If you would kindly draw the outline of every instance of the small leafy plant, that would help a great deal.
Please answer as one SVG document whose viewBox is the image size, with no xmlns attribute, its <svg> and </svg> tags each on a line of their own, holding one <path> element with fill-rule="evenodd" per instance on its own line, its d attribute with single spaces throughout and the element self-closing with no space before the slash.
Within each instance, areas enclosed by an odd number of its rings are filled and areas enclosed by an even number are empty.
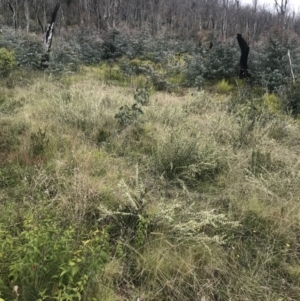
<svg viewBox="0 0 300 301">
<path fill-rule="evenodd" d="M 130 107 L 127 105 L 122 106 L 119 108 L 119 112 L 115 115 L 115 117 L 122 128 L 132 124 L 138 120 L 139 118 L 143 113 L 142 109 L 139 107 L 137 103 L 135 103 Z"/>
<path fill-rule="evenodd" d="M 109 246 L 107 234 L 105 230 L 92 230 L 81 240 L 77 239 L 76 230 L 72 227 L 66 227 L 55 220 L 49 214 L 40 212 L 39 220 L 32 213 L 25 216 L 22 228 L 18 234 L 11 232 L 1 224 L 0 227 L 0 237 L 1 241 L 0 254 L 1 273 L 8 279 L 10 279 L 10 285 L 17 286 L 19 290 L 18 300 L 55 300 L 59 301 L 72 300 L 81 300 L 87 289 L 89 279 L 96 273 L 100 273 L 108 259 Z M 5 298 L 9 296 L 10 289 L 6 286 L 0 288 L 3 292 Z"/>
<path fill-rule="evenodd" d="M 148 105 L 149 103 L 149 94 L 147 90 L 148 89 L 142 88 L 138 88 L 135 93 L 134 96 L 134 100 L 135 98 L 136 103 L 141 104 L 143 106 Z"/>
<path fill-rule="evenodd" d="M 119 108 L 119 112 L 114 116 L 117 120 L 121 127 L 125 127 L 134 123 L 137 122 L 141 115 L 143 115 L 143 111 L 141 107 L 149 104 L 149 95 L 148 91 L 144 88 L 140 88 L 135 91 L 134 97 L 135 103 L 130 107 L 127 105 L 122 106 Z"/>
<path fill-rule="evenodd" d="M 231 91 L 233 87 L 224 79 L 222 79 L 217 85 L 217 91 L 222 94 L 226 94 L 230 92 Z"/>
</svg>

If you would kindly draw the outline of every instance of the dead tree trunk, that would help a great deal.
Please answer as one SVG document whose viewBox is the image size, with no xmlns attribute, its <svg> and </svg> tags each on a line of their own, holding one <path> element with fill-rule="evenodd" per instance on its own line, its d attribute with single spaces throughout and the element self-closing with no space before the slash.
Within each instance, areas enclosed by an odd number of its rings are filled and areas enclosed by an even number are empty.
<svg viewBox="0 0 300 301">
<path fill-rule="evenodd" d="M 38 15 L 38 7 L 39 9 L 38 5 L 37 5 L 33 7 L 35 12 L 38 23 L 40 25 L 42 32 L 43 34 L 44 32 L 44 28 L 42 23 Z"/>
<path fill-rule="evenodd" d="M 43 68 L 47 68 L 49 65 L 50 54 L 52 42 L 54 27 L 54 25 L 59 7 L 60 7 L 60 3 L 58 1 L 57 3 L 52 14 L 51 22 L 47 24 L 45 35 L 45 39 L 44 43 L 45 49 L 43 56 L 42 54 L 41 63 L 41 67 Z"/>
<path fill-rule="evenodd" d="M 293 70 L 292 62 L 291 59 L 290 50 L 288 50 L 288 55 L 291 72 L 292 78 L 293 83 L 295 83 L 295 78 Z"/>
<path fill-rule="evenodd" d="M 16 13 L 13 7 L 9 1 L 8 4 L 8 5 L 11 11 L 13 16 L 12 15 L 13 19 L 13 21 L 15 32 L 17 28 L 16 16 Z"/>
<path fill-rule="evenodd" d="M 29 33 L 30 21 L 30 14 L 28 4 L 28 0 L 24 0 L 24 10 L 26 22 L 26 29 L 27 33 Z"/>
<path fill-rule="evenodd" d="M 250 49 L 248 45 L 244 39 L 241 34 L 237 34 L 237 40 L 241 50 L 240 64 L 240 68 L 239 77 L 242 78 L 250 78 L 251 76 L 249 72 L 248 71 L 248 65 L 247 63 L 249 51 Z"/>
</svg>

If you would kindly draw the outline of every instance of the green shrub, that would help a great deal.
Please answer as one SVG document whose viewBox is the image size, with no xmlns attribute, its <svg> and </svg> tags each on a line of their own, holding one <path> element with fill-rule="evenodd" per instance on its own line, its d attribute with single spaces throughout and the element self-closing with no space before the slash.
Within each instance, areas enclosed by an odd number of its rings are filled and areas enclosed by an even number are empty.
<svg viewBox="0 0 300 301">
<path fill-rule="evenodd" d="M 204 75 L 206 68 L 204 61 L 203 56 L 199 54 L 196 54 L 192 57 L 187 59 L 187 66 L 184 70 L 184 72 L 185 82 L 187 86 L 195 86 L 200 89 L 202 86 L 204 82 Z"/>
<path fill-rule="evenodd" d="M 14 53 L 4 48 L 0 48 L 0 76 L 2 76 L 6 77 L 12 71 L 16 64 L 15 57 Z"/>
<path fill-rule="evenodd" d="M 75 43 L 73 45 L 72 41 L 56 41 L 56 46 L 51 55 L 49 68 L 47 72 L 60 73 L 66 72 L 68 73 L 75 72 L 79 70 L 80 61 L 79 59 L 80 47 L 79 45 Z"/>
<path fill-rule="evenodd" d="M 21 66 L 27 66 L 35 69 L 39 68 L 40 64 L 40 60 L 43 49 L 43 44 L 38 36 L 30 34 L 27 34 L 23 31 L 19 31 L 15 32 L 12 28 L 5 28 L 1 37 L 0 43 L 0 47 L 3 47 L 9 49 L 14 49 L 14 51 L 17 63 Z"/>
<path fill-rule="evenodd" d="M 299 51 L 299 40 L 292 35 L 283 35 L 281 31 L 277 29 L 271 31 L 269 36 L 258 49 L 253 49 L 251 57 L 253 58 L 251 69 L 254 80 L 259 85 L 263 87 L 266 92 L 279 92 L 284 91 L 291 80 L 291 73 L 288 55 L 287 54 L 290 49 L 294 73 L 296 77 L 300 70 L 300 65 L 299 56 L 296 55 Z"/>
<path fill-rule="evenodd" d="M 80 61 L 87 65 L 99 64 L 101 61 L 102 45 L 102 41 L 99 36 L 100 35 L 92 32 L 89 32 L 85 29 L 86 30 L 82 31 L 75 37 L 76 41 L 72 40 L 72 44 L 75 43 L 79 45 L 80 47 Z"/>
<path fill-rule="evenodd" d="M 119 112 L 114 116 L 117 120 L 119 124 L 121 127 L 125 127 L 134 123 L 137 122 L 143 113 L 142 106 L 148 105 L 149 103 L 149 95 L 147 89 L 143 88 L 139 88 L 134 92 L 134 97 L 135 103 L 130 107 L 127 105 L 122 106 L 119 108 Z"/>
<path fill-rule="evenodd" d="M 217 85 L 217 91 L 222 94 L 226 94 L 230 92 L 231 91 L 233 87 L 224 79 L 222 79 Z"/>
<path fill-rule="evenodd" d="M 101 272 L 108 259 L 108 238 L 105 230 L 91 230 L 85 237 L 81 236 L 81 240 L 77 240 L 77 235 L 75 229 L 71 227 L 65 227 L 59 223 L 51 216 L 44 211 L 39 213 L 39 218 L 30 213 L 25 216 L 24 222 L 18 233 L 11 231 L 10 227 L 6 228 L 0 224 L 0 237 L 1 241 L 0 252 L 1 278 L 6 279 L 10 279 L 10 284 L 19 287 L 19 293 L 18 300 L 30 301 L 37 300 L 56 300 L 60 301 L 69 300 L 81 300 L 90 285 L 90 280 L 97 274 Z M 4 296 L 2 297 L 11 299 L 11 289 L 8 282 L 5 286 L 2 282 L 0 289 Z"/>
<path fill-rule="evenodd" d="M 136 102 L 137 103 L 141 105 L 148 105 L 149 103 L 149 95 L 148 91 L 144 88 L 139 88 L 135 91 L 134 98 Z"/>
<path fill-rule="evenodd" d="M 268 109 L 269 112 L 273 114 L 275 114 L 279 112 L 281 108 L 281 101 L 279 97 L 275 94 L 274 93 L 270 93 L 270 94 L 267 93 L 263 95 L 263 100 Z"/>
<path fill-rule="evenodd" d="M 152 71 L 150 75 L 152 84 L 153 84 L 154 88 L 158 91 L 162 91 L 167 90 L 168 86 L 168 82 L 167 81 L 166 76 L 167 75 L 163 74 L 158 73 L 160 72 Z"/>
<path fill-rule="evenodd" d="M 138 120 L 139 118 L 143 113 L 142 109 L 139 107 L 137 103 L 135 103 L 130 107 L 127 105 L 121 106 L 119 109 L 119 111 L 116 115 L 115 113 L 115 117 L 122 128 L 132 124 Z"/>
</svg>

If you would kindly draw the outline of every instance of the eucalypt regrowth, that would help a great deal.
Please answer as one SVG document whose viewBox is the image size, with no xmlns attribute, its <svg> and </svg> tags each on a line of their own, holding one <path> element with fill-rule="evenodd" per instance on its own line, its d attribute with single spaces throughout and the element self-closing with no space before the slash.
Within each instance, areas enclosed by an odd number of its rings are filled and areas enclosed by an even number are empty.
<svg viewBox="0 0 300 301">
<path fill-rule="evenodd" d="M 145 106 L 149 104 L 149 94 L 147 90 L 148 89 L 142 88 L 136 90 L 134 96 L 135 103 L 132 106 L 124 105 L 120 107 L 118 113 L 113 117 L 115 117 L 122 128 L 133 124 L 137 122 L 142 114 L 144 113 L 141 106 Z"/>
</svg>

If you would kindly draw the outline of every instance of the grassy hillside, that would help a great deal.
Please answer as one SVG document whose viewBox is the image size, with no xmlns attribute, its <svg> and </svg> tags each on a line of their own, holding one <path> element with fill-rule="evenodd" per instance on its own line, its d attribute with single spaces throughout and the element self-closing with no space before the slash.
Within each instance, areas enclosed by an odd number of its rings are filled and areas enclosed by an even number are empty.
<svg viewBox="0 0 300 301">
<path fill-rule="evenodd" d="M 16 72 L 14 81 L 3 79 L 0 86 L 0 293 L 3 300 L 134 300 L 138 295 L 143 300 L 275 301 L 300 300 L 300 158 L 300 126 L 298 121 L 279 111 L 280 99 L 273 95 L 266 95 L 240 82 L 233 83 L 229 88 L 224 81 L 204 91 L 184 90 L 180 95 L 141 89 L 137 91 L 133 82 L 121 87 L 103 79 L 100 71 L 90 67 L 76 74 L 56 78 L 40 73 Z"/>
</svg>

